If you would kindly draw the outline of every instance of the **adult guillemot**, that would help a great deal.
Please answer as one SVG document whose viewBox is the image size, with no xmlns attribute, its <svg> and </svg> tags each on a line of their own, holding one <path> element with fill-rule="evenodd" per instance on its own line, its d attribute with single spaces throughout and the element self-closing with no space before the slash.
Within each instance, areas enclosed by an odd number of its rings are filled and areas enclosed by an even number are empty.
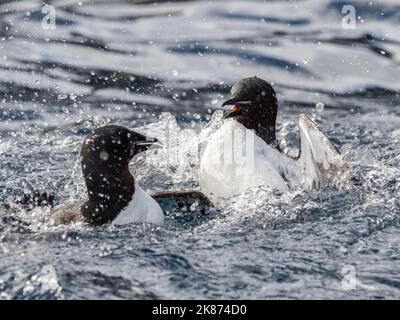
<svg viewBox="0 0 400 320">
<path fill-rule="evenodd" d="M 256 77 L 239 80 L 231 89 L 231 97 L 223 103 L 222 107 L 229 105 L 233 106 L 220 128 L 210 136 L 201 160 L 199 175 L 200 188 L 215 204 L 220 199 L 226 199 L 239 194 L 251 187 L 265 186 L 283 191 L 287 191 L 296 187 L 318 188 L 328 182 L 328 173 L 345 165 L 339 153 L 329 139 L 318 127 L 313 121 L 303 114 L 299 115 L 300 142 L 299 155 L 295 158 L 289 157 L 281 151 L 276 140 L 275 127 L 278 105 L 275 91 L 269 83 Z"/>
<path fill-rule="evenodd" d="M 137 185 L 129 171 L 129 162 L 135 155 L 148 149 L 156 140 L 120 126 L 114 125 L 109 125 L 96 129 L 86 137 L 81 146 L 81 167 L 87 190 L 88 200 L 76 203 L 65 205 L 55 209 L 52 216 L 56 224 L 64 224 L 77 221 L 81 221 L 94 225 L 101 225 L 106 223 L 123 224 L 137 221 L 162 224 L 164 220 L 164 215 L 160 207 L 155 200 Z"/>
<path fill-rule="evenodd" d="M 162 203 L 170 199 L 178 200 L 182 203 L 187 203 L 191 204 L 195 201 L 204 208 L 212 207 L 212 203 L 199 191 L 189 190 L 156 192 L 151 196 L 144 191 L 135 181 L 129 170 L 128 164 L 135 155 L 146 150 L 158 140 L 148 137 L 123 127 L 114 125 L 110 125 L 96 129 L 84 139 L 81 149 L 81 166 L 88 193 L 88 200 L 60 206 L 53 211 L 52 216 L 56 224 L 67 224 L 73 222 L 84 222 L 94 225 L 99 225 L 110 223 L 118 225 L 136 222 L 147 222 L 162 225 L 164 221 L 163 211 L 157 201 Z"/>
</svg>

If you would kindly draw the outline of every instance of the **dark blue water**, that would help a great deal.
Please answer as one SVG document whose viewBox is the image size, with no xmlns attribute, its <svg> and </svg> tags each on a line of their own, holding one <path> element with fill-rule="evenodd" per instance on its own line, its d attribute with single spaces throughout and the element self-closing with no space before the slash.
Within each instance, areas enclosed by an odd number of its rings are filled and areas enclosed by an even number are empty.
<svg viewBox="0 0 400 320">
<path fill-rule="evenodd" d="M 400 181 L 400 114 L 399 103 L 400 81 L 400 8 L 396 0 L 370 1 L 146 1 L 47 1 L 55 7 L 56 19 L 55 29 L 43 29 L 42 1 L 2 1 L 0 5 L 0 204 L 33 189 L 56 192 L 56 204 L 84 198 L 78 155 L 81 141 L 91 129 L 107 123 L 117 123 L 133 128 L 155 126 L 160 132 L 171 122 L 174 130 L 189 129 L 198 133 L 227 95 L 230 85 L 241 78 L 257 75 L 273 83 L 279 94 L 278 128 L 281 144 L 287 152 L 297 148 L 297 117 L 300 112 L 311 116 L 328 134 L 354 168 L 354 174 L 361 182 L 363 191 L 356 191 L 343 183 L 315 192 L 296 191 L 282 196 L 246 195 L 223 212 L 195 223 L 183 223 L 169 217 L 165 228 L 144 225 L 92 228 L 83 226 L 55 227 L 49 222 L 49 212 L 41 209 L 30 211 L 0 209 L 0 299 L 159 298 L 287 298 L 292 299 L 341 298 L 400 298 Z M 138 182 L 146 189 L 171 189 L 178 186 L 197 187 L 195 159 L 185 159 L 183 168 L 157 158 L 159 162 L 135 161 L 132 169 Z M 357 15 L 355 29 L 343 29 L 341 8 L 348 4 L 354 6 Z"/>
</svg>

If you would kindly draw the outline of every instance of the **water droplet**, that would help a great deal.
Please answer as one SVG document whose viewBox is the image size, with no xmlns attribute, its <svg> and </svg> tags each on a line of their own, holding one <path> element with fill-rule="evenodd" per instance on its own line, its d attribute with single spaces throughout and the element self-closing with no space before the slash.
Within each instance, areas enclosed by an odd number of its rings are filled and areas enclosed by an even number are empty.
<svg viewBox="0 0 400 320">
<path fill-rule="evenodd" d="M 315 108 L 317 112 L 322 112 L 324 109 L 324 104 L 322 102 L 318 102 L 318 104 L 317 102 Z"/>
<path fill-rule="evenodd" d="M 103 150 L 103 151 L 100 152 L 100 159 L 103 159 L 101 160 L 106 161 L 109 157 L 108 153 L 107 152 Z"/>
</svg>

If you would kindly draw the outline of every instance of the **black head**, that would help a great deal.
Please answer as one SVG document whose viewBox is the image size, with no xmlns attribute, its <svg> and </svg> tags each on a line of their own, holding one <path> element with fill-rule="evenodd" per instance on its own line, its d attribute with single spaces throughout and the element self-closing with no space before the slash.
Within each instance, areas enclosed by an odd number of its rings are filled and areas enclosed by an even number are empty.
<svg viewBox="0 0 400 320">
<path fill-rule="evenodd" d="M 137 154 L 146 150 L 158 140 L 141 134 L 118 125 L 108 125 L 96 129 L 87 136 L 84 141 L 81 148 L 81 155 L 83 159 L 91 159 L 111 167 L 116 165 L 128 162 Z"/>
<path fill-rule="evenodd" d="M 148 149 L 153 144 L 158 140 L 148 137 L 120 126 L 114 125 L 109 125 L 96 129 L 85 138 L 81 148 L 81 164 L 83 176 L 87 187 L 89 199 L 85 204 L 83 208 L 84 215 L 91 224 L 100 224 L 112 221 L 120 211 L 131 199 L 134 192 L 134 179 L 129 170 L 129 161 L 137 154 Z"/>
<path fill-rule="evenodd" d="M 230 92 L 231 95 L 229 99 L 222 104 L 222 107 L 229 105 L 233 105 L 226 118 L 234 118 L 245 126 L 250 129 L 254 129 L 258 135 L 268 143 L 275 143 L 275 127 L 278 105 L 275 91 L 268 82 L 255 76 L 254 77 L 242 79 L 233 85 Z"/>
<path fill-rule="evenodd" d="M 120 172 L 128 168 L 129 161 L 137 154 L 146 150 L 157 141 L 155 138 L 150 138 L 121 126 L 113 125 L 108 125 L 96 129 L 85 138 L 81 148 L 81 162 L 83 171 L 91 171 L 91 167 L 96 168 L 96 171 L 104 171 L 103 174 L 112 174 L 119 175 Z"/>
</svg>

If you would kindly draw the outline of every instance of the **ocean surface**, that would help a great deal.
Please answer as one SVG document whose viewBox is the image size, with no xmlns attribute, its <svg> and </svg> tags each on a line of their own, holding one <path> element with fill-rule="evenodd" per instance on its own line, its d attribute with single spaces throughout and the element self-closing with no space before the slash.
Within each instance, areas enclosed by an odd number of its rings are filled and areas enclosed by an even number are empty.
<svg viewBox="0 0 400 320">
<path fill-rule="evenodd" d="M 312 0 L 296 1 L 219 1 L 49 0 L 44 13 L 42 1 L 6 1 L 0 4 L 0 299 L 360 299 L 400 299 L 400 6 L 397 0 L 363 1 Z M 170 215 L 164 227 L 140 224 L 121 227 L 53 226 L 49 218 L 49 210 L 40 208 L 6 210 L 4 204 L 31 190 L 54 192 L 56 204 L 84 199 L 85 191 L 79 164 L 79 151 L 82 140 L 94 128 L 111 122 L 162 136 L 161 141 L 180 141 L 167 154 L 153 151 L 132 161 L 132 170 L 138 183 L 147 191 L 197 187 L 198 156 L 189 150 L 205 129 L 221 119 L 219 107 L 235 80 L 255 75 L 274 83 L 279 102 L 278 125 L 280 145 L 287 152 L 295 152 L 298 145 L 298 115 L 305 112 L 329 135 L 350 165 L 362 187 L 356 190 L 343 181 L 320 191 L 297 190 L 279 195 L 252 190 L 238 197 L 224 211 L 204 216 L 182 210 Z M 354 6 L 355 14 L 354 25 L 342 11 L 344 5 Z"/>
</svg>

